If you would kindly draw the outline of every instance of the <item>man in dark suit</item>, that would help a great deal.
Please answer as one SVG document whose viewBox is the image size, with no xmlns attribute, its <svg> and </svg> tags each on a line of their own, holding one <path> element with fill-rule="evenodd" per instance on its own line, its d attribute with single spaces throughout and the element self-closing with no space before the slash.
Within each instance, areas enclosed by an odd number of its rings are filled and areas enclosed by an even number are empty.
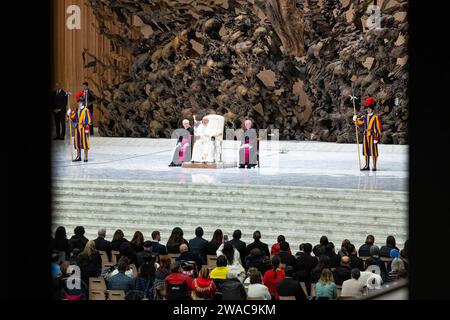
<svg viewBox="0 0 450 320">
<path fill-rule="evenodd" d="M 304 252 L 303 256 L 297 257 L 296 272 L 297 279 L 301 282 L 304 282 L 307 288 L 308 292 L 310 292 L 311 284 L 312 280 L 311 275 L 312 270 L 316 267 L 319 261 L 317 257 L 310 255 L 313 249 L 312 244 L 306 242 L 303 246 L 303 252 Z"/>
<path fill-rule="evenodd" d="M 247 246 L 246 255 L 248 255 L 252 249 L 257 248 L 261 250 L 265 256 L 271 257 L 270 256 L 270 252 L 267 244 L 260 241 L 261 237 L 261 235 L 260 231 L 255 231 L 253 234 L 253 236 L 254 242 L 252 243 Z"/>
<path fill-rule="evenodd" d="M 105 251 L 107 254 L 109 261 L 111 261 L 111 243 L 107 240 L 105 240 L 106 234 L 106 229 L 102 228 L 98 231 L 98 238 L 94 240 L 94 241 L 96 245 L 96 249 L 99 251 Z"/>
<path fill-rule="evenodd" d="M 294 269 L 296 265 L 296 260 L 294 256 L 291 254 L 290 249 L 289 243 L 285 241 L 284 241 L 280 243 L 280 251 L 278 255 L 282 264 L 284 264 L 287 266 L 292 266 Z"/>
<path fill-rule="evenodd" d="M 342 286 L 343 282 L 350 279 L 351 278 L 351 274 L 350 259 L 348 256 L 343 256 L 341 259 L 340 267 L 339 265 L 333 272 L 333 276 L 335 284 L 339 286 Z"/>
<path fill-rule="evenodd" d="M 304 292 L 301 287 L 300 283 L 293 278 L 294 274 L 294 268 L 288 265 L 285 270 L 285 278 L 277 282 L 276 288 L 278 295 L 283 297 L 290 296 L 295 296 L 297 300 L 308 300 Z"/>
<path fill-rule="evenodd" d="M 84 82 L 83 84 L 83 88 L 84 96 L 87 102 L 87 107 L 91 114 L 92 119 L 94 119 L 94 103 L 96 100 L 96 98 L 92 91 L 90 90 L 88 82 Z M 94 127 L 93 123 L 90 127 L 90 135 L 93 136 L 94 136 Z"/>
<path fill-rule="evenodd" d="M 52 102 L 51 100 L 52 108 L 52 112 L 54 117 L 55 123 L 56 136 L 53 140 L 64 140 L 66 128 L 65 120 L 66 114 L 66 109 L 68 102 L 68 94 L 61 86 L 58 82 L 55 87 L 55 91 L 52 94 Z"/>
<path fill-rule="evenodd" d="M 189 251 L 189 248 L 187 244 L 184 243 L 180 245 L 180 254 L 176 259 L 176 261 L 182 262 L 183 261 L 190 262 L 192 261 L 196 263 L 197 269 L 200 269 L 203 264 L 203 262 L 198 255 L 199 254 L 194 254 L 193 252 Z"/>
<path fill-rule="evenodd" d="M 241 230 L 235 230 L 233 233 L 233 239 L 229 241 L 233 246 L 240 254 L 240 257 L 243 264 L 243 267 L 246 268 L 245 262 L 246 250 L 246 243 L 240 240 L 242 235 Z"/>
<path fill-rule="evenodd" d="M 158 231 L 153 231 L 152 234 L 152 252 L 161 255 L 166 255 L 168 254 L 167 250 L 165 246 L 159 243 L 161 239 L 160 232 Z"/>
<path fill-rule="evenodd" d="M 204 233 L 203 228 L 200 227 L 196 228 L 195 233 L 196 237 L 189 241 L 189 245 L 190 251 L 194 254 L 198 255 L 202 261 L 202 265 L 205 265 L 207 261 L 206 252 L 208 241 L 203 238 L 202 238 Z"/>
</svg>

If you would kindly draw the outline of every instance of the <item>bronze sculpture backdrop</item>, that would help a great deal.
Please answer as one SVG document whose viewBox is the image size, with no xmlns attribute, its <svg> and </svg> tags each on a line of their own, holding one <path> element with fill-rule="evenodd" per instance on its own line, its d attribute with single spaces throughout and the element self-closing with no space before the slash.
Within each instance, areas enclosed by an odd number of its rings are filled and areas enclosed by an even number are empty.
<svg viewBox="0 0 450 320">
<path fill-rule="evenodd" d="M 377 100 L 383 124 L 382 143 L 407 144 L 407 46 L 408 26 L 406 17 L 407 0 L 387 0 L 376 3 L 382 9 L 378 28 L 366 28 L 366 20 L 372 18 L 366 10 L 377 1 L 347 0 L 227 0 L 111 0 L 88 0 L 98 21 L 97 31 L 109 38 L 116 47 L 124 48 L 130 53 L 129 57 L 116 57 L 112 51 L 110 61 L 126 61 L 126 68 L 119 68 L 113 63 L 109 64 L 96 57 L 96 72 L 113 71 L 122 81 L 108 82 L 106 78 L 97 84 L 104 117 L 99 125 L 100 134 L 106 136 L 157 137 L 170 137 L 171 132 L 181 126 L 181 120 L 198 112 L 218 113 L 225 116 L 227 128 L 240 128 L 243 118 L 248 117 L 253 119 L 257 128 L 279 128 L 281 139 L 313 140 L 345 143 L 355 141 L 352 118 L 353 108 L 349 96 L 352 92 L 361 99 L 371 95 Z M 119 26 L 117 33 L 111 30 L 110 23 Z"/>
</svg>

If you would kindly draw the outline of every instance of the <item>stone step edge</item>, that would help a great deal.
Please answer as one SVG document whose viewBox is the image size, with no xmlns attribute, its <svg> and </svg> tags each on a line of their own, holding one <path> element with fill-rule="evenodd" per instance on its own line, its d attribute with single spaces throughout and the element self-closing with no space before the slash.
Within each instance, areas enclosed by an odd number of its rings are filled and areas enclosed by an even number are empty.
<svg viewBox="0 0 450 320">
<path fill-rule="evenodd" d="M 186 183 L 167 181 L 131 180 L 109 179 L 95 179 L 63 178 L 52 178 L 53 181 L 61 181 L 65 183 L 82 183 L 87 184 L 98 183 L 110 185 L 115 184 L 122 186 L 126 184 L 148 185 L 153 186 L 157 185 L 176 186 L 188 186 L 188 188 L 196 188 L 207 187 L 212 188 L 219 187 L 217 188 L 256 189 L 266 189 L 268 188 L 282 190 L 308 190 L 312 192 L 316 191 L 329 192 L 368 193 L 376 193 L 389 195 L 396 194 L 403 194 L 407 196 L 408 192 L 402 191 L 369 190 L 365 190 L 342 188 L 320 188 L 314 187 L 292 186 L 257 185 L 245 184 L 213 184 L 191 183 Z"/>
</svg>

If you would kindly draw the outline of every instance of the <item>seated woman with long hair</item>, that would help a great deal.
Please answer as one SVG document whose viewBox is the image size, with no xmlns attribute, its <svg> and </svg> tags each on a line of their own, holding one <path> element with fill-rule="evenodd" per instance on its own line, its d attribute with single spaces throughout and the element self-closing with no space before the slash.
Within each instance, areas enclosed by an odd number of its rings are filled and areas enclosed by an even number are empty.
<svg viewBox="0 0 450 320">
<path fill-rule="evenodd" d="M 201 269 L 197 278 L 193 280 L 192 285 L 192 296 L 193 300 L 200 299 L 213 299 L 216 291 L 216 286 L 209 276 L 209 270 L 207 266 L 203 266 Z"/>
<path fill-rule="evenodd" d="M 334 282 L 333 275 L 330 269 L 326 268 L 322 270 L 321 276 L 319 280 L 316 285 L 316 295 L 318 299 L 327 299 L 331 300 L 337 298 L 337 288 L 335 283 Z"/>
</svg>

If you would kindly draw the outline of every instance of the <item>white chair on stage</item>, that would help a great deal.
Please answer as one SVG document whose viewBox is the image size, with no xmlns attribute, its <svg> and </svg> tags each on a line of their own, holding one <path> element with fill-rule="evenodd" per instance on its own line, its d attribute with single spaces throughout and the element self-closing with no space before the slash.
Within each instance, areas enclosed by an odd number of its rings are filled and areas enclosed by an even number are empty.
<svg viewBox="0 0 450 320">
<path fill-rule="evenodd" d="M 222 168 L 226 167 L 223 161 L 223 144 L 224 136 L 223 136 L 225 125 L 225 120 L 223 116 L 217 115 L 209 115 L 205 117 L 209 120 L 207 125 L 209 133 L 212 131 L 211 140 L 202 141 L 202 144 L 196 147 L 196 141 L 201 138 L 196 135 L 194 143 L 193 162 L 187 163 L 183 163 L 182 168 L 200 168 L 215 169 Z M 211 145 L 213 146 L 212 157 L 207 156 L 213 161 L 198 161 L 198 155 L 203 153 L 207 154 L 211 150 L 209 149 Z M 232 167 L 230 164 L 228 167 Z"/>
</svg>

